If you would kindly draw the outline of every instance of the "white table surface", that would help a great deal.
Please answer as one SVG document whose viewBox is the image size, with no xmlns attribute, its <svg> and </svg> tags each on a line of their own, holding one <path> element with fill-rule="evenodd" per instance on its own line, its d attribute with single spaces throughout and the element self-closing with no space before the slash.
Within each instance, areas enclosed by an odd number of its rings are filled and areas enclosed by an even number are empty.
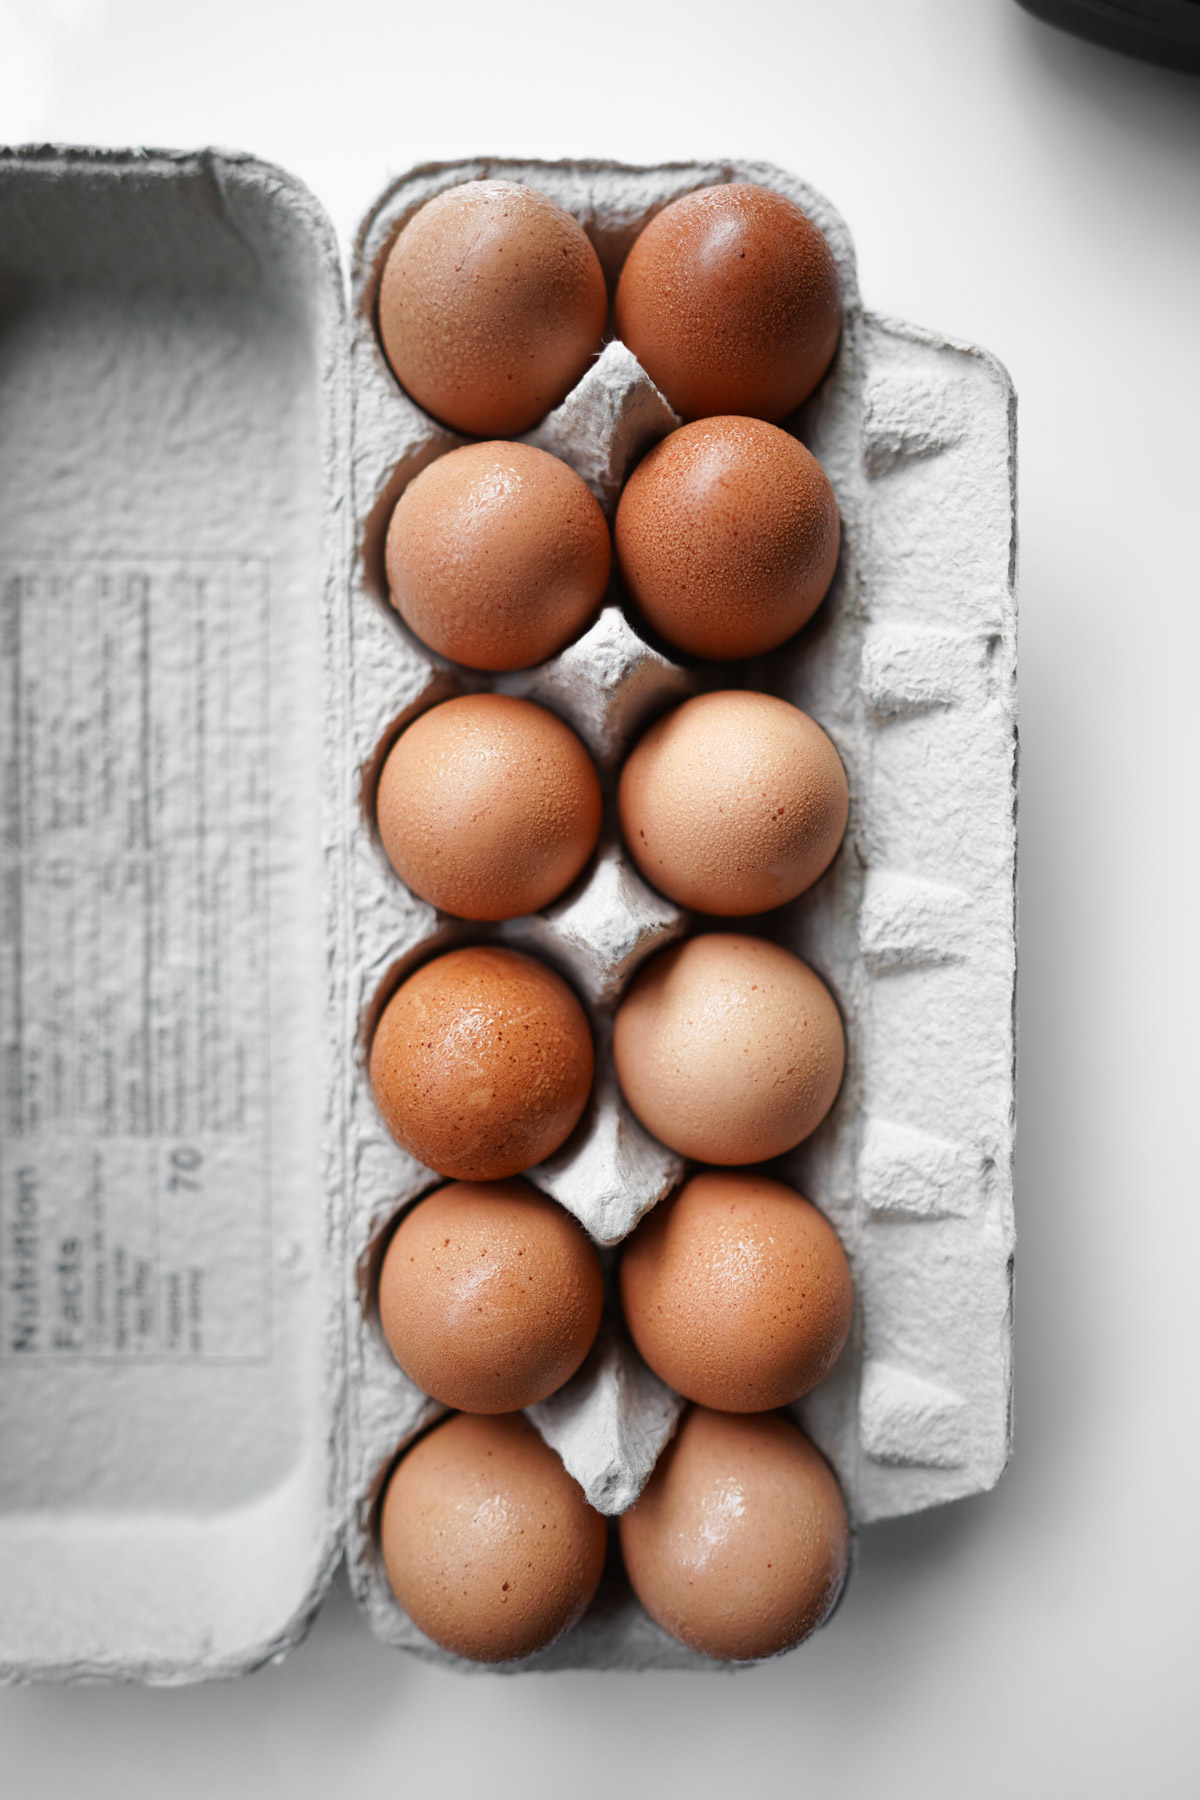
<svg viewBox="0 0 1200 1800">
<path fill-rule="evenodd" d="M 648 159 L 750 154 L 796 169 L 831 196 L 855 232 L 867 305 L 987 345 L 1009 365 L 1020 395 L 1022 784 L 1017 1438 L 1013 1464 L 994 1495 L 866 1532 L 854 1585 L 834 1624 L 793 1657 L 734 1676 L 455 1677 L 385 1652 L 369 1638 L 340 1589 L 289 1663 L 236 1684 L 183 1691 L 17 1689 L 0 1694 L 0 1792 L 22 1800 L 392 1795 L 786 1795 L 1171 1800 L 1200 1793 L 1195 1737 L 1199 1470 L 1196 1427 L 1200 951 L 1196 949 L 1200 456 L 1200 80 L 1139 66 L 1051 32 L 1004 0 L 620 0 L 604 9 L 566 0 L 339 0 L 0 0 L 0 139 L 247 148 L 292 168 L 324 199 L 344 239 L 385 179 L 417 161 L 479 152 Z"/>
</svg>

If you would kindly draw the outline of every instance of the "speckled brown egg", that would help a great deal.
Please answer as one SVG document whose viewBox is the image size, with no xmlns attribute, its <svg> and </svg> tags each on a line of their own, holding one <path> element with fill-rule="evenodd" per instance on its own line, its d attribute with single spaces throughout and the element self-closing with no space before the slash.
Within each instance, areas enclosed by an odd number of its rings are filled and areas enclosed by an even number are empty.
<svg viewBox="0 0 1200 1800">
<path fill-rule="evenodd" d="M 836 1232 L 819 1211 L 785 1184 L 754 1173 L 724 1171 L 698 1174 L 650 1213 L 627 1242 L 620 1268 L 620 1289 L 625 1319 L 638 1350 L 654 1372 L 686 1398 L 725 1412 L 759 1412 L 789 1404 L 822 1382 L 840 1355 L 850 1327 L 853 1299 L 849 1267 Z"/>
<path fill-rule="evenodd" d="M 686 1414 L 638 1502 L 619 1521 L 620 1542 L 629 1579 L 643 1606 L 663 1629 L 698 1652 L 726 1661 L 744 1661 L 770 1656 L 795 1647 L 829 1617 L 844 1583 L 849 1561 L 849 1525 L 843 1500 L 833 1472 L 806 1436 L 779 1414 L 744 1416 L 693 1408 Z"/>
<path fill-rule="evenodd" d="M 471 1412 L 493 1414 L 520 1410 L 552 1394 L 576 1372 L 594 1341 L 602 1317 L 603 1285 L 598 1257 L 584 1231 L 569 1214 L 522 1179 L 492 1183 L 456 1183 L 435 1192 L 408 1212 L 392 1237 L 382 1265 L 379 1290 L 380 1323 L 400 1367 L 427 1393 L 445 1405 Z"/>
<path fill-rule="evenodd" d="M 579 223 L 546 195 L 511 182 L 488 180 L 458 185 L 429 200 L 403 228 L 387 256 L 379 294 L 379 328 L 384 352 L 401 385 L 428 412 L 456 430 L 479 436 L 509 436 L 528 429 L 566 396 L 600 348 L 607 317 L 607 291 L 597 255 Z"/>
<path fill-rule="evenodd" d="M 528 445 L 491 442 L 461 448 L 436 459 L 405 488 L 392 514 L 386 542 L 386 567 L 391 601 L 417 637 L 440 654 L 469 667 L 499 672 L 534 665 L 557 653 L 580 634 L 602 602 L 609 578 L 612 541 L 600 506 L 580 476 L 557 457 Z"/>
<path fill-rule="evenodd" d="M 839 755 L 825 732 L 803 711 L 775 697 L 749 691 L 723 691 L 696 696 L 667 714 L 644 735 L 623 769 L 619 791 L 620 828 L 642 874 L 662 892 L 687 908 L 722 916 L 746 915 L 777 907 L 808 889 L 827 868 L 840 844 L 847 822 L 848 790 Z"/>
<path fill-rule="evenodd" d="M 840 289 L 837 267 L 823 234 L 791 199 L 758 185 L 735 183 L 700 190 L 670 204 L 649 223 L 635 242 L 620 277 L 615 306 L 616 331 L 678 412 L 687 420 L 722 413 L 748 414 L 775 421 L 786 417 L 813 392 L 833 358 L 841 328 Z"/>
<path fill-rule="evenodd" d="M 753 1163 L 782 1154 L 811 1133 L 829 1111 L 840 1084 L 844 1063 L 844 1036 L 836 1004 L 822 980 L 801 959 L 767 940 L 739 934 L 705 934 L 658 954 L 639 974 L 615 1016 L 613 1059 L 623 1095 L 642 1124 L 672 1150 L 700 1161 L 722 1165 Z"/>
<path fill-rule="evenodd" d="M 557 716 L 526 700 L 494 693 L 454 698 L 427 711 L 403 732 L 386 759 L 378 786 L 376 808 L 380 837 L 394 869 L 414 892 L 442 910 L 471 920 L 502 920 L 533 912 L 549 904 L 578 876 L 594 850 L 601 824 L 601 791 L 594 765 L 580 740 Z"/>
<path fill-rule="evenodd" d="M 752 418 L 720 416 L 700 421 L 667 435 L 639 464 L 622 493 L 615 522 L 615 539 L 622 580 L 650 625 L 675 647 L 705 659 L 744 658 L 777 647 L 807 623 L 827 593 L 837 564 L 840 536 L 838 510 L 831 485 L 816 459 L 799 441 L 777 427 Z"/>
<path fill-rule="evenodd" d="M 606 1552 L 606 1521 L 586 1503 L 582 1490 L 521 1413 L 488 1417 L 459 1413 L 436 1427 L 403 1456 L 388 1484 L 381 1513 L 381 1550 L 388 1579 L 398 1601 L 418 1628 L 444 1649 L 476 1661 L 494 1663 L 528 1656 L 547 1645 L 582 1618 L 598 1587 Z"/>
<path fill-rule="evenodd" d="M 583 1113 L 593 1080 L 593 1044 L 584 1010 L 564 981 L 543 964 L 525 954 L 491 945 L 453 950 L 422 966 L 399 987 L 382 1012 L 370 1047 L 369 1072 L 375 1100 L 392 1135 L 418 1162 L 447 1177 L 476 1181 L 502 1180 L 539 1163 L 563 1143 Z"/>
</svg>

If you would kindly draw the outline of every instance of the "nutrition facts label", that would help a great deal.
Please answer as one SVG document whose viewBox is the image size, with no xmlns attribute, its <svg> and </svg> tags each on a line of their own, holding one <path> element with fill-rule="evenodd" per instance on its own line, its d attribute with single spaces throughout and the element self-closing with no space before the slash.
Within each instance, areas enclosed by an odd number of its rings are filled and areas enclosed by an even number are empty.
<svg viewBox="0 0 1200 1800">
<path fill-rule="evenodd" d="M 269 1345 L 268 924 L 268 621 L 266 568 L 255 560 L 0 564 L 0 1358 L 258 1358 Z"/>
</svg>

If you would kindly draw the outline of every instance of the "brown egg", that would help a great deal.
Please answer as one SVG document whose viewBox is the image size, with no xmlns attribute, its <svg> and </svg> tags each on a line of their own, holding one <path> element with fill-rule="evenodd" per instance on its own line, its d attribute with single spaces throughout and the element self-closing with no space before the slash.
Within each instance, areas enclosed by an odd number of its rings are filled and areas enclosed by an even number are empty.
<svg viewBox="0 0 1200 1800">
<path fill-rule="evenodd" d="M 457 1183 L 439 1190 L 409 1211 L 392 1237 L 380 1272 L 379 1315 L 389 1346 L 403 1369 L 426 1393 L 446 1405 L 476 1413 L 493 1414 L 520 1410 L 552 1394 L 577 1371 L 596 1337 L 603 1305 L 603 1282 L 597 1254 L 583 1230 L 569 1214 L 522 1179 L 483 1184 Z"/>
<path fill-rule="evenodd" d="M 776 907 L 805 891 L 826 869 L 840 845 L 847 821 L 848 789 L 838 753 L 823 730 L 801 710 L 773 696 L 748 691 L 724 691 L 695 696 L 666 715 L 641 739 L 622 771 L 619 792 L 620 828 L 642 874 L 662 892 L 685 907 L 722 916 L 746 915 Z"/>
<path fill-rule="evenodd" d="M 374 1097 L 393 1137 L 419 1162 L 445 1176 L 485 1182 L 507 1178 L 544 1160 L 566 1140 L 584 1110 L 593 1080 L 593 1047 L 587 1020 L 577 997 L 550 968 L 522 953 L 488 945 L 450 951 L 426 964 L 400 986 L 383 1011 L 370 1048 L 369 1071 Z"/>
<path fill-rule="evenodd" d="M 548 1645 L 580 1619 L 594 1596 L 604 1564 L 607 1533 L 604 1519 L 588 1505 L 579 1486 L 521 1413 L 487 1417 L 459 1413 L 437 1426 L 402 1458 L 388 1484 L 381 1513 L 381 1549 L 387 1576 L 397 1600 L 420 1630 L 443 1648 L 478 1662 L 500 1662 L 527 1656 Z"/>
<path fill-rule="evenodd" d="M 579 635 L 601 603 L 609 580 L 611 549 L 609 531 L 600 506 L 582 479 L 562 460 L 525 444 L 491 442 L 457 449 L 435 460 L 406 487 L 392 514 L 386 544 L 387 576 L 392 603 L 418 638 L 440 654 L 469 667 L 499 672 L 534 665 L 557 653 Z"/>
<path fill-rule="evenodd" d="M 682 428 L 662 440 L 636 468 L 622 494 L 615 522 L 615 538 L 622 579 L 650 625 L 675 647 L 707 659 L 743 658 L 777 647 L 807 623 L 827 593 L 838 559 L 841 526 L 832 487 L 817 461 L 801 443 L 774 425 L 744 417 L 713 417 Z"/>
<path fill-rule="evenodd" d="M 713 934 L 695 937 L 656 956 L 638 975 L 616 1016 L 613 1061 L 624 1096 L 643 1125 L 670 1148 L 696 1160 L 723 1165 L 752 1163 L 782 1154 L 811 1133 L 829 1111 L 840 1084 L 844 1063 L 844 1036 L 836 1005 L 824 983 L 803 961 L 775 944 L 747 935 Z"/>
<path fill-rule="evenodd" d="M 615 305 L 616 331 L 677 411 L 689 420 L 722 413 L 748 414 L 775 421 L 786 417 L 814 390 L 832 360 L 841 328 L 838 267 L 821 232 L 792 200 L 758 185 L 735 183 L 703 189 L 675 201 L 655 217 L 636 240 L 620 276 Z"/>
<path fill-rule="evenodd" d="M 629 1579 L 641 1603 L 661 1627 L 694 1650 L 722 1660 L 741 1661 L 770 1656 L 795 1647 L 828 1617 L 841 1591 L 848 1567 L 850 1526 L 834 1473 L 805 1435 L 779 1414 L 740 1416 L 694 1408 L 687 1413 L 638 1502 L 619 1521 L 620 1542 Z"/>
<path fill-rule="evenodd" d="M 607 291 L 597 255 L 578 222 L 544 194 L 510 182 L 487 180 L 456 186 L 428 201 L 403 228 L 387 256 L 379 297 L 379 330 L 385 354 L 400 383 L 423 408 L 454 429 L 480 436 L 508 436 L 526 430 L 566 396 L 600 348 L 607 317 Z"/>
<path fill-rule="evenodd" d="M 377 792 L 377 818 L 381 839 L 394 869 L 414 892 L 442 910 L 471 920 L 503 920 L 548 906 L 578 876 L 594 850 L 601 825 L 601 790 L 592 760 L 576 735 L 557 716 L 528 701 L 494 693 L 450 699 L 420 716 L 397 740 L 384 765 Z"/>
<path fill-rule="evenodd" d="M 849 1268 L 836 1232 L 819 1211 L 785 1184 L 748 1172 L 700 1173 L 652 1211 L 627 1242 L 619 1271 L 624 1316 L 639 1352 L 656 1374 L 688 1399 L 725 1412 L 757 1412 L 784 1406 L 808 1392 L 827 1376 L 842 1351 L 850 1326 L 853 1298 Z"/>
</svg>

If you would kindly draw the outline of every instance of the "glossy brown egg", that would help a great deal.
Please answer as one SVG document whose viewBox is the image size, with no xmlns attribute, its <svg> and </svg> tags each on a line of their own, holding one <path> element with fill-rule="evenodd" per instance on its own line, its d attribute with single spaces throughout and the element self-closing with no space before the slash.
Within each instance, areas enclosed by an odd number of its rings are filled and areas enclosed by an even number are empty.
<svg viewBox="0 0 1200 1800">
<path fill-rule="evenodd" d="M 664 716 L 643 736 L 623 769 L 619 791 L 620 822 L 625 841 L 643 875 L 662 892 L 687 908 L 722 916 L 746 915 L 777 907 L 808 889 L 829 865 L 840 844 L 847 822 L 848 790 L 839 755 L 825 732 L 803 711 L 775 697 L 749 691 L 724 691 L 695 696 Z"/>
<path fill-rule="evenodd" d="M 492 1183 L 455 1183 L 436 1192 L 408 1211 L 392 1238 L 382 1265 L 379 1292 L 380 1323 L 400 1367 L 428 1394 L 445 1405 L 471 1412 L 492 1414 L 516 1411 L 552 1394 L 577 1371 L 596 1337 L 603 1305 L 603 1282 L 597 1254 L 583 1230 L 569 1214 L 522 1179 Z"/>
<path fill-rule="evenodd" d="M 456 186 L 429 200 L 404 227 L 387 255 L 379 295 L 379 328 L 384 352 L 401 385 L 428 412 L 454 429 L 478 436 L 509 436 L 526 430 L 563 399 L 600 348 L 607 317 L 607 291 L 597 255 L 578 222 L 546 195 L 511 182 L 487 180 Z"/>
<path fill-rule="evenodd" d="M 418 638 L 440 654 L 471 668 L 498 671 L 532 666 L 557 653 L 580 634 L 602 602 L 610 574 L 611 540 L 602 509 L 580 476 L 556 456 L 524 444 L 490 442 L 461 448 L 436 459 L 405 488 L 392 514 L 386 542 L 387 576 L 392 603 Z"/>
<path fill-rule="evenodd" d="M 368 1070 L 376 1102 L 392 1135 L 414 1158 L 436 1172 L 459 1180 L 488 1181 L 507 1178 L 539 1163 L 563 1143 L 583 1113 L 593 1080 L 593 1045 L 586 1017 L 576 996 L 554 972 L 530 956 L 490 945 L 453 950 L 422 966 L 400 986 L 385 1007 L 372 1040 Z"/>
<path fill-rule="evenodd" d="M 520 1413 L 486 1417 L 459 1413 L 437 1426 L 404 1455 L 388 1483 L 381 1514 L 381 1550 L 388 1579 L 397 1600 L 420 1630 L 444 1649 L 476 1661 L 494 1663 L 528 1656 L 549 1644 L 580 1619 L 594 1596 L 606 1556 L 606 1525 L 557 1457 Z"/>
<path fill-rule="evenodd" d="M 616 330 L 669 401 L 686 420 L 724 413 L 747 414 L 774 421 L 785 418 L 813 392 L 832 360 L 840 332 L 841 308 L 838 269 L 822 233 L 791 199 L 755 184 L 735 183 L 703 189 L 675 201 L 652 219 L 635 242 L 621 274 L 615 305 Z"/>
<path fill-rule="evenodd" d="M 781 1154 L 812 1133 L 835 1099 L 844 1067 L 844 1036 L 836 1004 L 822 980 L 801 959 L 767 940 L 738 934 L 705 934 L 660 953 L 640 972 L 616 1015 L 613 1059 L 623 1095 L 642 1124 L 672 1150 L 700 1161 L 722 1165 L 753 1163 Z"/>
<path fill-rule="evenodd" d="M 624 1317 L 639 1352 L 655 1373 L 686 1398 L 725 1412 L 757 1412 L 788 1405 L 822 1381 L 839 1357 L 850 1327 L 853 1299 L 849 1267 L 836 1232 L 819 1211 L 783 1183 L 749 1172 L 700 1173 L 652 1211 L 627 1242 L 619 1271 Z"/>
<path fill-rule="evenodd" d="M 381 841 L 394 868 L 414 893 L 446 912 L 474 920 L 501 920 L 531 913 L 549 904 L 576 879 L 594 850 L 601 826 L 601 790 L 593 762 L 577 736 L 555 715 L 524 699 L 481 693 L 449 700 L 427 711 L 405 730 L 388 755 L 379 781 L 376 808 Z"/>
<path fill-rule="evenodd" d="M 630 1581 L 644 1607 L 663 1629 L 699 1653 L 730 1662 L 768 1657 L 796 1646 L 828 1617 L 841 1591 L 849 1564 L 849 1525 L 844 1504 L 834 1473 L 805 1435 L 779 1414 L 742 1416 L 694 1408 L 687 1413 L 638 1502 L 619 1521 L 620 1544 Z"/>
<path fill-rule="evenodd" d="M 756 418 L 719 416 L 688 425 L 664 438 L 639 464 L 622 493 L 615 522 L 615 538 L 622 579 L 650 625 L 671 644 L 695 656 L 716 660 L 748 657 L 779 646 L 807 622 L 827 594 L 837 563 L 840 539 L 839 514 L 831 485 L 815 457 L 791 435 Z"/>
</svg>

